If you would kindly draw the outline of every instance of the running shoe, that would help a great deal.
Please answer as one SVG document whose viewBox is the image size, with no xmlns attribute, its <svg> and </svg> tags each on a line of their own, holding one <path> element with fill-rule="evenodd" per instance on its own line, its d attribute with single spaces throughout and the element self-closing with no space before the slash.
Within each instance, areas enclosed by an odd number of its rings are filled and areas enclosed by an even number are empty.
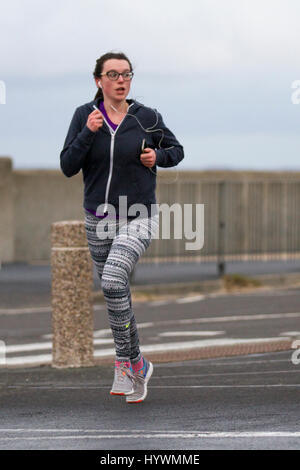
<svg viewBox="0 0 300 470">
<path fill-rule="evenodd" d="M 147 395 L 147 384 L 153 372 L 153 365 L 149 360 L 148 362 L 145 358 L 143 359 L 144 363 L 143 368 L 138 371 L 133 373 L 134 377 L 134 390 L 132 394 L 126 398 L 126 403 L 138 403 L 143 402 Z"/>
<path fill-rule="evenodd" d="M 114 380 L 112 388 L 110 392 L 111 395 L 127 395 L 133 393 L 134 389 L 133 385 L 134 379 L 132 368 L 128 367 L 126 363 L 123 363 L 119 366 L 115 366 Z"/>
</svg>

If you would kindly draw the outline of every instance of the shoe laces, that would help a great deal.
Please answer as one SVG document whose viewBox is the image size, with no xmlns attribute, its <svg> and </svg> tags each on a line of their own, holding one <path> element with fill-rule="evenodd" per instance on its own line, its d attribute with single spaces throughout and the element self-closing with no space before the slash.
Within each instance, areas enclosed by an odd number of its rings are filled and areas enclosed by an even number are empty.
<svg viewBox="0 0 300 470">
<path fill-rule="evenodd" d="M 145 370 L 146 368 L 145 363 L 144 365 L 140 370 L 135 373 L 135 378 L 142 380 L 145 380 Z"/>
<path fill-rule="evenodd" d="M 133 374 L 130 368 L 124 365 L 123 365 L 114 368 L 118 371 L 117 372 L 118 376 L 123 379 L 126 375 L 129 379 L 133 380 Z"/>
</svg>

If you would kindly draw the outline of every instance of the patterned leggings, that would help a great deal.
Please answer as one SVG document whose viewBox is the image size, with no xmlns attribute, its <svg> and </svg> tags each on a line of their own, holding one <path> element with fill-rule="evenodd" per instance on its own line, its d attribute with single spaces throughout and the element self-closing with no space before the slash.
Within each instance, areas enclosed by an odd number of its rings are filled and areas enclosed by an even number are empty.
<svg viewBox="0 0 300 470">
<path fill-rule="evenodd" d="M 84 209 L 85 215 L 85 227 L 89 249 L 94 264 L 101 282 L 101 286 L 107 306 L 109 321 L 113 336 L 116 350 L 116 361 L 130 361 L 136 364 L 141 358 L 137 327 L 132 307 L 131 296 L 129 282 L 129 277 L 139 258 L 148 247 L 159 226 L 159 214 L 146 218 L 139 218 L 131 220 L 106 218 L 100 219 Z"/>
</svg>

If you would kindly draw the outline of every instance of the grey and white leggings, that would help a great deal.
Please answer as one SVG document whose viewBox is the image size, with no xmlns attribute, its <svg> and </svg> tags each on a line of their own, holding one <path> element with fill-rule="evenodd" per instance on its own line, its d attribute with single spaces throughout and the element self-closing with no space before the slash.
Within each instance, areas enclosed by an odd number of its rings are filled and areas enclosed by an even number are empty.
<svg viewBox="0 0 300 470">
<path fill-rule="evenodd" d="M 130 361 L 136 364 L 141 358 L 139 346 L 139 340 L 136 322 L 132 308 L 129 280 L 130 275 L 138 260 L 148 247 L 159 226 L 159 213 L 148 218 L 124 219 L 113 219 L 108 216 L 104 219 L 100 219 L 84 209 L 85 217 L 85 227 L 90 253 L 100 279 L 104 297 L 106 301 L 109 321 L 116 349 L 116 361 Z"/>
</svg>

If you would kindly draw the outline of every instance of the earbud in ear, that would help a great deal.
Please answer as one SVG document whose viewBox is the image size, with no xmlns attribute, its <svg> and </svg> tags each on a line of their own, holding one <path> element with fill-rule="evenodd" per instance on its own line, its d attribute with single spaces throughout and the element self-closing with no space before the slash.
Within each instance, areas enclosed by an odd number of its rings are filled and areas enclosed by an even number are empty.
<svg viewBox="0 0 300 470">
<path fill-rule="evenodd" d="M 98 84 L 100 88 L 102 88 L 100 80 L 99 82 L 98 80 Z"/>
</svg>

